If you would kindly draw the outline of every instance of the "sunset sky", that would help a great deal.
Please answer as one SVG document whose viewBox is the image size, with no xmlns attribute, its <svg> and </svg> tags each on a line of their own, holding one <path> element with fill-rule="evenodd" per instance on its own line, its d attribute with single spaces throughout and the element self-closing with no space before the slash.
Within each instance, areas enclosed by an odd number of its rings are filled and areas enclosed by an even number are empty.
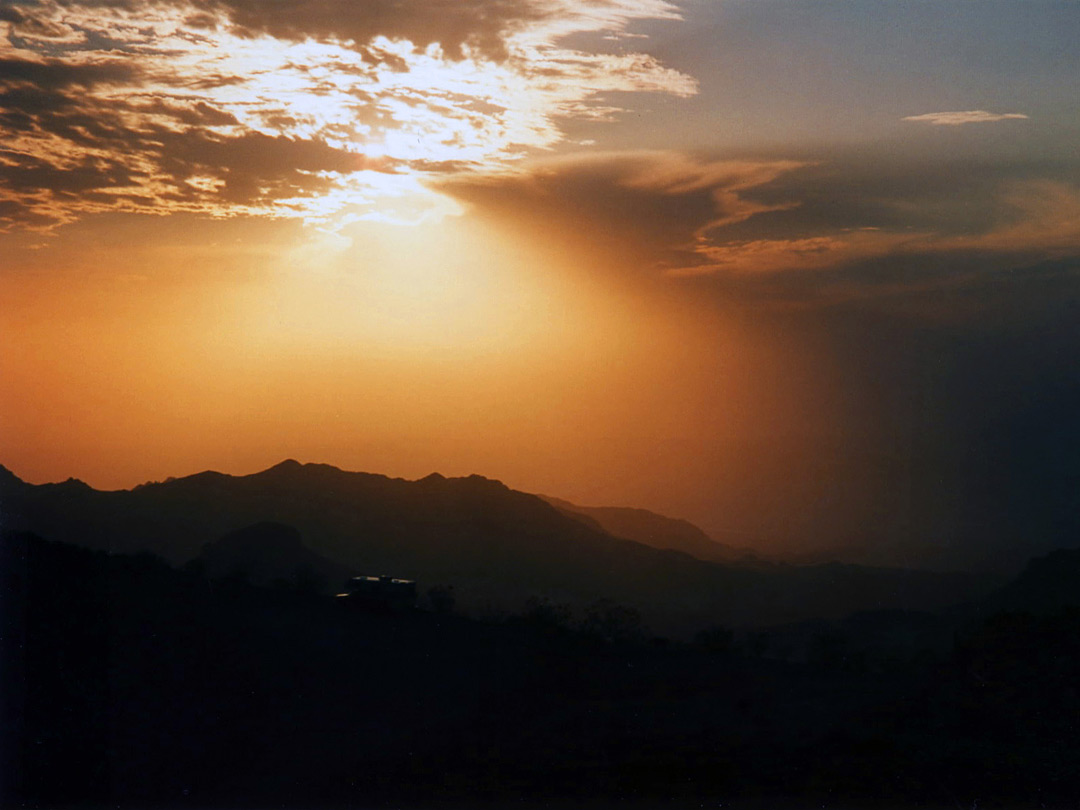
<svg viewBox="0 0 1080 810">
<path fill-rule="evenodd" d="M 1008 549 L 1075 542 L 1080 525 L 1080 3 L 1070 0 L 201 0 L 0 0 L 0 463 L 32 483 L 77 478 L 107 489 L 211 469 L 247 474 L 289 457 L 398 476 L 485 474 L 515 487 L 590 504 L 637 505 L 693 520 L 722 541 L 770 552 L 829 553 L 888 563 L 983 564 Z"/>
</svg>

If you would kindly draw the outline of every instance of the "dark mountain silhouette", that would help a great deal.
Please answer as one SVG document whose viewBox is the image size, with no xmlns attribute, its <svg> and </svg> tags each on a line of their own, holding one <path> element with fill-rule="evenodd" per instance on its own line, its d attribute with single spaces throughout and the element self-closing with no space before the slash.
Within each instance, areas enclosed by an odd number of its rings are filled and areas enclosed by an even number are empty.
<svg viewBox="0 0 1080 810">
<path fill-rule="evenodd" d="M 981 597 L 953 605 L 939 611 L 883 610 L 861 611 L 839 620 L 815 620 L 768 628 L 767 655 L 795 660 L 809 660 L 823 652 L 822 643 L 830 645 L 834 654 L 865 663 L 895 662 L 921 657 L 945 655 L 957 638 L 981 634 L 985 622 L 1008 628 L 1008 621 L 1034 624 L 1046 619 L 1054 621 L 1071 611 L 1080 615 L 1080 549 L 1061 549 L 1029 560 L 1020 574 Z"/>
<path fill-rule="evenodd" d="M 176 566 L 197 557 L 207 543 L 254 524 L 272 522 L 296 528 L 310 552 L 355 573 L 376 572 L 418 580 L 421 586 L 454 584 L 459 607 L 471 610 L 514 610 L 533 595 L 580 607 L 603 597 L 640 610 L 655 632 L 685 634 L 717 621 L 745 625 L 841 616 L 862 608 L 935 608 L 968 598 L 978 591 L 979 582 L 967 576 L 832 564 L 812 566 L 717 564 L 620 538 L 563 513 L 540 498 L 482 477 L 450 478 L 435 475 L 416 481 L 343 471 L 331 466 L 287 461 L 254 475 L 236 476 L 207 472 L 123 491 L 99 492 L 78 481 L 32 486 L 8 475 L 0 484 L 5 526 L 58 540 L 116 552 L 151 551 Z"/>
<path fill-rule="evenodd" d="M 723 544 L 714 540 L 702 530 L 688 521 L 672 518 L 643 509 L 626 507 L 584 507 L 556 497 L 542 495 L 541 497 L 561 512 L 600 529 L 613 536 L 630 540 L 659 549 L 682 551 L 701 560 L 715 562 L 752 561 L 756 558 L 752 551 Z"/>
<path fill-rule="evenodd" d="M 204 546 L 197 560 L 208 577 L 217 578 L 233 576 L 258 585 L 286 585 L 320 591 L 338 587 L 353 573 L 350 569 L 314 553 L 304 545 L 299 530 L 281 523 L 263 522 L 236 530 Z"/>
<path fill-rule="evenodd" d="M 1014 579 L 966 608 L 966 612 L 986 616 L 1006 612 L 1019 612 L 1043 615 L 1054 613 L 1069 607 L 1080 608 L 1080 549 L 1060 549 L 1043 556 L 1032 558 L 1021 573 Z"/>
</svg>

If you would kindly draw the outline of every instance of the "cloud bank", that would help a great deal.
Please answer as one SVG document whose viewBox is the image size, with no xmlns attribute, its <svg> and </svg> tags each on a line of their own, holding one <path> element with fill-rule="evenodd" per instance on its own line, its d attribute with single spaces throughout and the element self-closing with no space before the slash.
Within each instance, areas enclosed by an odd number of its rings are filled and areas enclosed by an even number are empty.
<svg viewBox="0 0 1080 810">
<path fill-rule="evenodd" d="M 394 214 L 412 220 L 446 210 L 449 203 L 428 191 L 425 179 L 468 169 L 499 170 L 562 141 L 559 120 L 570 117 L 606 120 L 621 111 L 602 98 L 613 92 L 695 93 L 695 81 L 643 54 L 594 52 L 561 44 L 569 34 L 620 34 L 636 20 L 678 18 L 675 7 L 663 0 L 379 0 L 346 4 L 321 0 L 40 0 L 0 5 L 0 224 L 45 228 L 103 211 L 300 217 L 315 224 Z"/>
<path fill-rule="evenodd" d="M 629 151 L 568 156 L 528 162 L 513 173 L 469 174 L 446 177 L 436 184 L 439 190 L 485 214 L 522 224 L 537 223 L 553 233 L 576 234 L 592 247 L 603 245 L 637 270 L 660 271 L 693 259 L 708 241 L 711 231 L 744 221 L 759 214 L 787 208 L 787 202 L 765 204 L 748 198 L 744 192 L 770 183 L 783 174 L 797 169 L 804 164 L 786 160 L 707 160 L 667 151 Z"/>
<path fill-rule="evenodd" d="M 508 220 L 542 235 L 570 234 L 580 242 L 573 250 L 604 252 L 608 264 L 628 273 L 681 279 L 696 286 L 731 289 L 758 300 L 805 304 L 923 292 L 968 283 L 979 276 L 1042 261 L 1070 260 L 1080 256 L 1080 183 L 1031 175 L 1027 168 L 973 167 L 967 163 L 895 167 L 769 159 L 709 160 L 664 150 L 589 154 L 529 162 L 510 174 L 448 176 L 437 187 L 482 215 Z"/>
</svg>

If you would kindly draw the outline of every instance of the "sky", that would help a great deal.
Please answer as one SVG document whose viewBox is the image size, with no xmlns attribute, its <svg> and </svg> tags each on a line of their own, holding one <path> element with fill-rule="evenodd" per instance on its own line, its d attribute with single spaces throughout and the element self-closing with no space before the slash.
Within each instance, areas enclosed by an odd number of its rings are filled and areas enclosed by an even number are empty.
<svg viewBox="0 0 1080 810">
<path fill-rule="evenodd" d="M 211 469 L 248 474 L 288 457 L 410 478 L 477 473 L 588 505 L 635 505 L 695 521 L 720 541 L 786 557 L 942 567 L 999 565 L 1080 537 L 1080 22 L 1080 3 L 1061 0 L 373 0 L 0 0 L 0 462 L 32 483 L 78 478 L 107 489 Z"/>
</svg>

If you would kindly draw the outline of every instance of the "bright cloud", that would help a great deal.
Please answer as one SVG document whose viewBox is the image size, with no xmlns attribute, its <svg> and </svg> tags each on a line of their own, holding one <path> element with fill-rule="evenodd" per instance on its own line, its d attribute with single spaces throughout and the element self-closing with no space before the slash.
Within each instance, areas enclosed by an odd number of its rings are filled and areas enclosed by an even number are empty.
<svg viewBox="0 0 1080 810">
<path fill-rule="evenodd" d="M 577 33 L 621 34 L 636 19 L 677 19 L 676 8 L 663 0 L 447 0 L 441 13 L 430 0 L 344 4 L 322 0 L 283 0 L 270 4 L 241 0 L 131 0 L 44 0 L 3 7 L 0 23 L 0 223 L 46 228 L 98 211 L 191 212 L 212 216 L 249 215 L 298 217 L 321 225 L 368 217 L 416 221 L 454 209 L 454 203 L 428 189 L 428 178 L 479 168 L 489 172 L 512 166 L 523 156 L 561 142 L 560 117 L 607 119 L 620 111 L 600 98 L 613 92 L 660 92 L 686 96 L 696 92 L 695 81 L 643 54 L 590 52 L 561 45 L 564 36 Z"/>
<path fill-rule="evenodd" d="M 983 110 L 974 110 L 970 111 L 953 111 L 929 113 L 905 117 L 900 120 L 925 123 L 937 126 L 958 126 L 973 123 L 986 123 L 1017 119 L 1028 119 L 1028 115 L 1017 113 L 995 113 Z"/>
</svg>

